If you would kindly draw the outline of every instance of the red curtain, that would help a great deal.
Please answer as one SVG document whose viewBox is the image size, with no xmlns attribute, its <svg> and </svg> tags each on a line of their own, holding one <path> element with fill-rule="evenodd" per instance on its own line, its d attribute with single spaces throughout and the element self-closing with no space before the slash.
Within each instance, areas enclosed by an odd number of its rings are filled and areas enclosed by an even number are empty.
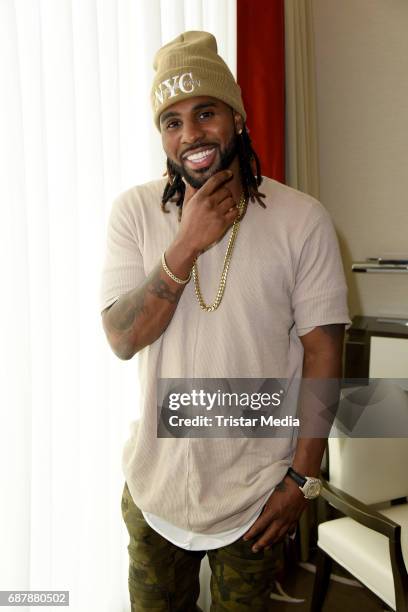
<svg viewBox="0 0 408 612">
<path fill-rule="evenodd" d="M 244 104 L 247 115 L 247 124 L 253 145 L 260 159 L 263 174 L 282 182 L 285 180 L 284 155 L 285 82 L 284 47 L 284 0 L 237 0 L 237 79 L 242 91 Z"/>
</svg>

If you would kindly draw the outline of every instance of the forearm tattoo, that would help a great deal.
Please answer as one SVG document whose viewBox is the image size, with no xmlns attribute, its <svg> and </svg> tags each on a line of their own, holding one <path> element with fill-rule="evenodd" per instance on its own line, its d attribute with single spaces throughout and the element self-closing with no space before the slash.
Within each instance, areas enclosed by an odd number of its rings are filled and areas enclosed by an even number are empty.
<svg viewBox="0 0 408 612">
<path fill-rule="evenodd" d="M 287 486 L 283 479 L 279 484 L 276 485 L 275 490 L 279 492 L 283 492 L 286 491 L 287 487 Z"/>
<path fill-rule="evenodd" d="M 114 317 L 111 317 L 110 324 L 113 330 L 122 332 L 131 329 L 137 319 L 142 315 L 148 316 L 150 313 L 149 307 L 146 303 L 146 298 L 149 293 L 160 299 L 164 300 L 172 304 L 177 304 L 183 291 L 183 286 L 172 290 L 160 276 L 161 266 L 157 266 L 151 273 L 140 288 L 124 296 L 117 302 L 113 305 L 114 309 Z"/>
<path fill-rule="evenodd" d="M 180 297 L 182 292 L 182 288 L 176 289 L 175 291 L 171 291 L 169 287 L 163 279 L 159 278 L 153 280 L 151 284 L 148 288 L 148 291 L 157 297 L 164 299 L 172 303 L 177 303 Z"/>
<path fill-rule="evenodd" d="M 144 303 L 146 288 L 144 288 L 134 297 L 127 296 L 122 299 L 120 303 L 117 303 L 115 310 L 115 317 L 110 320 L 112 328 L 116 331 L 124 331 L 132 327 L 135 320 L 142 314 L 146 314 L 146 309 Z"/>
</svg>

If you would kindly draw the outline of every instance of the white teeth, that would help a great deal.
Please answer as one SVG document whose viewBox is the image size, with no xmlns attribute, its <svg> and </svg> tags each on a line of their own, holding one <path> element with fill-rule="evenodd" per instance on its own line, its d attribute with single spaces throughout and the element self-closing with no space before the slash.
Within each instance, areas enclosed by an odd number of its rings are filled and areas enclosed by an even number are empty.
<svg viewBox="0 0 408 612">
<path fill-rule="evenodd" d="M 212 149 L 210 150 L 202 151 L 197 153 L 193 153 L 193 154 L 187 156 L 187 160 L 195 162 L 200 161 L 207 157 L 212 153 Z"/>
</svg>

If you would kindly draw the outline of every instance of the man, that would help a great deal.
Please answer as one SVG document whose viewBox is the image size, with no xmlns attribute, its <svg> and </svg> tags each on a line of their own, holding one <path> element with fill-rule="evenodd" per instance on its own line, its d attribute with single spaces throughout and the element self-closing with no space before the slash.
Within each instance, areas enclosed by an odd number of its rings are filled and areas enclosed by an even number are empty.
<svg viewBox="0 0 408 612">
<path fill-rule="evenodd" d="M 153 112 L 167 158 L 167 178 L 130 189 L 115 201 L 109 222 L 107 253 L 101 288 L 103 326 L 112 350 L 120 359 L 130 359 L 138 352 L 142 393 L 142 414 L 124 448 L 123 467 L 126 481 L 122 502 L 123 515 L 130 535 L 129 589 L 133 610 L 195 610 L 199 591 L 198 576 L 201 559 L 207 551 L 212 571 L 212 610 L 267 610 L 272 577 L 279 557 L 279 543 L 287 532 L 292 533 L 318 482 L 304 480 L 318 477 L 325 439 L 287 438 L 163 438 L 157 436 L 157 379 L 296 378 L 340 378 L 344 324 L 348 323 L 345 281 L 333 226 L 325 209 L 313 198 L 261 176 L 259 160 L 253 150 L 245 124 L 246 115 L 239 88 L 224 61 L 218 56 L 215 38 L 206 32 L 186 32 L 158 51 L 154 64 L 156 74 L 152 89 Z"/>
</svg>

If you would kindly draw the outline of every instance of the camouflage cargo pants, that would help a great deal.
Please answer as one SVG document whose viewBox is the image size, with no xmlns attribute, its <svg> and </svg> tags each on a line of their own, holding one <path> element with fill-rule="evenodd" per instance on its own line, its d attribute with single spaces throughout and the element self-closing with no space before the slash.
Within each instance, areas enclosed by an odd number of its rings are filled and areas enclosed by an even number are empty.
<svg viewBox="0 0 408 612">
<path fill-rule="evenodd" d="M 201 559 L 205 556 L 206 551 L 187 551 L 172 544 L 152 529 L 145 520 L 141 511 L 134 503 L 126 483 L 122 498 L 122 514 L 130 536 L 129 550 L 129 589 L 131 604 L 131 612 L 156 611 L 193 612 L 199 609 L 196 605 L 199 594 L 199 574 Z M 278 545 L 269 550 L 254 553 L 250 550 L 253 542 L 244 542 L 241 538 L 232 544 L 216 549 L 207 551 L 211 572 L 211 593 L 212 599 L 211 612 L 246 612 L 250 610 L 258 612 L 267 612 L 271 604 L 269 596 L 276 571 L 281 568 L 282 546 Z"/>
</svg>

